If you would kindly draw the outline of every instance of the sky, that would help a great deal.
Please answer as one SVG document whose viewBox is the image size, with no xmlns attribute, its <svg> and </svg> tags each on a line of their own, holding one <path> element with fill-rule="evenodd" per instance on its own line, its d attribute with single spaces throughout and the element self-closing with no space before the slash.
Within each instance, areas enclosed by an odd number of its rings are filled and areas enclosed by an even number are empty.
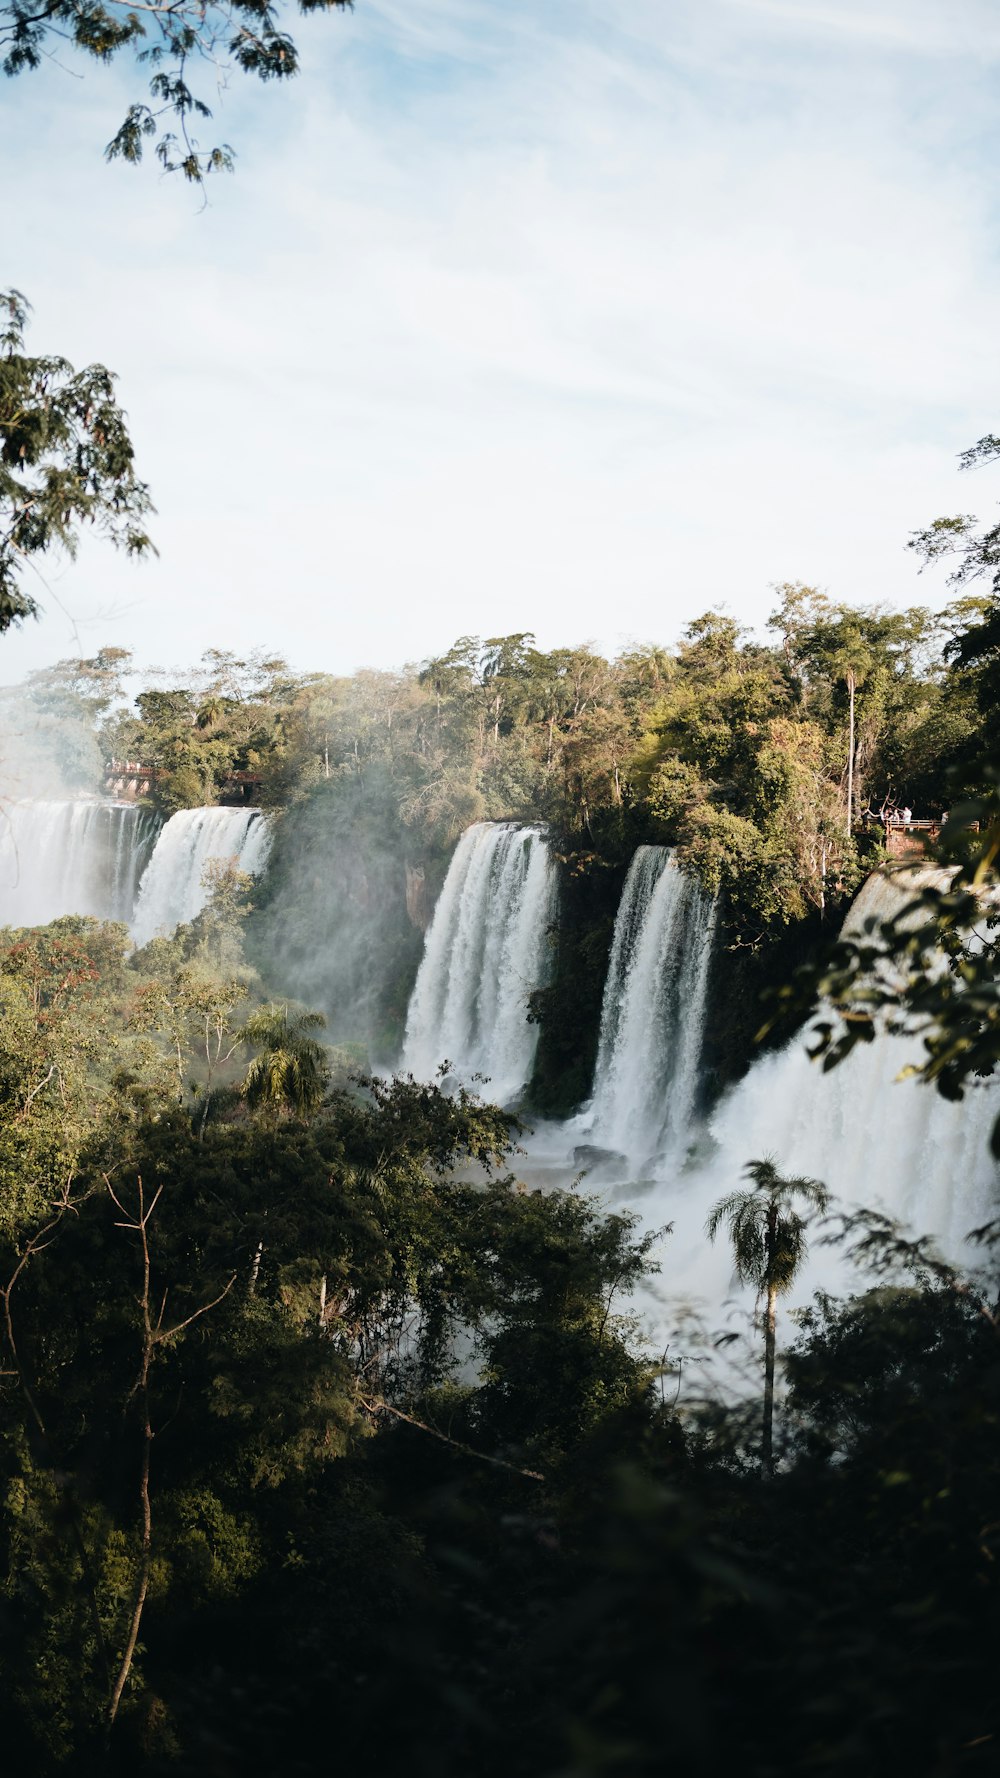
<svg viewBox="0 0 1000 1778">
<path fill-rule="evenodd" d="M 157 561 L 131 564 L 95 542 L 27 582 L 44 614 L 0 641 L 0 679 L 9 683 L 58 658 L 129 646 L 143 668 L 190 665 L 209 647 L 282 653 L 298 671 L 400 666 L 444 651 L 459 635 L 533 631 L 540 646 L 674 641 L 691 618 L 719 603 L 756 628 L 773 608 L 773 583 L 800 578 L 844 600 L 939 604 L 947 594 L 941 573 L 919 575 L 906 537 L 941 513 L 990 511 L 1000 489 L 990 472 L 959 478 L 956 454 L 1000 423 L 1000 368 L 995 345 L 1000 283 L 1000 14 L 989 0 L 488 0 L 357 0 L 353 11 L 291 22 L 304 72 L 281 88 L 234 77 L 209 128 L 237 149 L 236 174 L 213 183 L 207 208 L 179 178 L 103 162 L 102 149 L 143 80 L 130 65 L 85 66 L 70 58 L 0 85 L 0 163 L 6 195 L 0 276 L 33 302 L 30 348 L 112 366 L 156 507 Z"/>
</svg>

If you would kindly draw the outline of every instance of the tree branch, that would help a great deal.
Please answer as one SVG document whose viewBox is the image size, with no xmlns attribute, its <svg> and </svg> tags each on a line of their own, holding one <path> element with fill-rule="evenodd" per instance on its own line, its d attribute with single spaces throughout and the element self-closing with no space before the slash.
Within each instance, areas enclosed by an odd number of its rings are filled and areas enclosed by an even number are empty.
<svg viewBox="0 0 1000 1778">
<path fill-rule="evenodd" d="M 500 1458 L 478 1451 L 461 1441 L 456 1440 L 430 1425 L 395 1407 L 382 1398 L 370 1401 L 362 1399 L 362 1405 L 373 1417 L 380 1413 L 386 1413 L 426 1433 L 475 1460 L 499 1467 L 528 1479 L 544 1482 L 545 1476 L 540 1472 L 524 1468 Z"/>
</svg>

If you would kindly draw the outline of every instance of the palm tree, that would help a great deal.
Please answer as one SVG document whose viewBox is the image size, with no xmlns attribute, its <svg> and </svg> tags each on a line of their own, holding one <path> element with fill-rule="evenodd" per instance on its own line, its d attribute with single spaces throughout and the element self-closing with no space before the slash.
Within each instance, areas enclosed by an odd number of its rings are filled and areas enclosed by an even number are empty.
<svg viewBox="0 0 1000 1778">
<path fill-rule="evenodd" d="M 789 1290 L 807 1252 L 806 1228 L 810 1217 L 794 1207 L 794 1199 L 803 1199 L 813 1211 L 824 1211 L 830 1198 L 821 1182 L 805 1177 L 782 1179 L 770 1157 L 749 1163 L 746 1172 L 753 1185 L 728 1194 L 714 1205 L 705 1228 L 713 1242 L 721 1225 L 726 1224 L 732 1244 L 738 1281 L 754 1286 L 760 1297 L 766 1295 L 765 1336 L 765 1380 L 761 1460 L 766 1473 L 773 1469 L 772 1440 L 775 1348 L 776 1298 Z"/>
<path fill-rule="evenodd" d="M 210 694 L 206 700 L 197 711 L 195 720 L 196 726 L 199 730 L 206 730 L 215 727 L 224 716 L 226 708 L 226 700 L 218 694 Z"/>
<path fill-rule="evenodd" d="M 258 1050 L 250 1063 L 241 1091 L 248 1104 L 276 1116 L 284 1109 L 300 1116 L 309 1116 L 320 1107 L 327 1087 L 327 1062 L 324 1047 L 307 1034 L 311 1031 L 325 1027 L 326 1021 L 322 1013 L 306 1012 L 289 1019 L 288 1007 L 270 1006 L 253 1015 L 244 1027 L 243 1040 L 246 1047 Z"/>
</svg>

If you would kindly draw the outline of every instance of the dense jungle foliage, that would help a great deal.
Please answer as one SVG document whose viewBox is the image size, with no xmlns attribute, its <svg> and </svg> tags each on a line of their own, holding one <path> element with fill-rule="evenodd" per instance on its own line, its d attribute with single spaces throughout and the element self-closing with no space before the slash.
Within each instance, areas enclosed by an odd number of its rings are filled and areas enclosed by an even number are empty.
<svg viewBox="0 0 1000 1778">
<path fill-rule="evenodd" d="M 331 1745 L 353 1772 L 582 1778 L 701 1771 L 959 1774 L 995 1771 L 999 1722 L 991 1628 L 997 1615 L 1000 1352 L 995 1283 L 969 1280 L 877 1220 L 830 1212 L 826 1232 L 865 1251 L 877 1274 L 852 1301 L 818 1300 L 788 1351 L 772 1472 L 760 1463 L 759 1403 L 732 1410 L 697 1390 L 697 1346 L 666 1360 L 643 1349 L 627 1300 L 650 1266 L 649 1239 L 572 1188 L 543 1195 L 517 1185 L 513 1120 L 462 1092 L 353 1077 L 351 1055 L 326 1046 L 316 1017 L 267 1001 L 243 950 L 249 885 L 222 871 L 207 910 L 173 937 L 130 952 L 125 929 L 74 917 L 0 937 L 3 1032 L 0 1141 L 0 1733 L 11 1772 L 305 1773 Z"/>
<path fill-rule="evenodd" d="M 786 982 L 776 1030 L 829 993 L 831 1060 L 870 1033 L 873 1006 L 927 1039 L 928 1088 L 961 1095 L 1000 1061 L 995 939 L 965 942 L 971 900 L 996 883 L 1000 814 L 984 754 L 997 711 L 999 625 L 992 602 L 965 598 L 944 617 L 841 609 L 799 586 L 781 589 L 772 645 L 754 643 L 716 612 L 692 626 L 677 651 L 638 650 L 610 664 L 586 649 L 540 655 L 526 636 L 463 644 L 421 670 L 324 681 L 215 655 L 184 682 L 117 699 L 127 659 L 112 652 L 35 677 L 18 717 L 61 778 L 91 783 L 103 757 L 155 763 L 158 808 L 253 792 L 280 816 L 269 892 L 218 868 L 207 908 L 191 926 L 132 951 L 124 928 L 76 918 L 0 935 L 0 1550 L 0 1732 L 11 1770 L 36 1774 L 304 1772 L 328 1754 L 375 1778 L 401 1765 L 426 1778 L 643 1778 L 674 1766 L 751 1775 L 995 1772 L 1000 1346 L 995 1222 L 981 1229 L 979 1275 L 960 1275 L 925 1238 L 781 1180 L 763 1159 L 725 1206 L 768 1304 L 806 1238 L 838 1240 L 869 1266 L 851 1300 L 821 1299 L 779 1338 L 777 1416 L 762 1445 L 758 1385 L 734 1408 L 696 1381 L 714 1330 L 672 1355 L 648 1351 L 629 1301 L 652 1267 L 651 1238 L 571 1185 L 544 1195 L 517 1183 L 516 1120 L 466 1093 L 367 1075 L 356 1035 L 275 994 L 276 975 L 318 973 L 316 927 L 296 918 L 323 885 L 352 938 L 326 989 L 375 996 L 366 1031 L 397 1014 L 454 835 L 474 818 L 545 816 L 564 867 L 556 973 L 538 1002 L 551 1103 L 587 1090 L 583 1007 L 593 1022 L 626 858 L 641 841 L 670 842 L 724 902 L 730 994 L 747 1002 L 715 1020 L 718 1049 L 740 1050 L 764 981 Z M 815 939 L 882 848 L 881 807 L 905 799 L 920 815 L 952 810 L 938 854 L 956 875 L 921 898 L 922 920 L 817 951 Z M 767 1211 L 799 1202 L 771 1240 Z"/>
<path fill-rule="evenodd" d="M 768 645 L 755 641 L 721 610 L 691 623 L 676 650 L 649 645 L 608 661 L 587 646 L 540 652 L 531 635 L 462 639 L 443 657 L 397 673 L 361 671 L 348 678 L 293 674 L 283 660 L 209 652 L 199 668 L 140 690 L 131 704 L 120 695 L 131 657 L 115 648 L 35 674 L 27 681 L 27 714 L 50 743 L 63 782 L 92 783 L 97 757 L 135 759 L 157 768 L 151 799 L 162 812 L 227 798 L 242 773 L 263 805 L 280 808 L 331 786 L 388 784 L 398 826 L 416 857 L 439 856 L 476 819 L 544 820 L 576 856 L 627 857 L 640 835 L 677 844 L 709 889 L 725 888 L 748 943 L 853 887 L 866 818 L 897 800 L 929 815 L 946 808 L 956 795 L 955 768 L 977 756 L 985 719 L 976 698 L 982 671 L 968 650 L 983 622 L 989 601 L 966 594 L 944 613 L 835 606 L 824 594 L 797 584 L 780 587 Z"/>
</svg>

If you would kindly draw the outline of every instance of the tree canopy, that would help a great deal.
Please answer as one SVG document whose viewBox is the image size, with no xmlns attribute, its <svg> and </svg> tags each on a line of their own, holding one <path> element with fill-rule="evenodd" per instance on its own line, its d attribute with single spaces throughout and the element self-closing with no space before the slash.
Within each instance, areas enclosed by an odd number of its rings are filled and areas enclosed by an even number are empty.
<svg viewBox="0 0 1000 1778">
<path fill-rule="evenodd" d="M 0 632 L 37 611 L 37 600 L 22 584 L 26 568 L 37 566 L 35 558 L 56 547 L 73 556 L 85 525 L 130 555 L 141 556 L 153 548 L 144 523 L 152 510 L 148 488 L 135 474 L 133 448 L 124 413 L 115 397 L 113 374 L 97 363 L 77 372 L 63 357 L 31 357 L 22 349 L 29 306 L 19 291 L 0 292 Z"/>
<path fill-rule="evenodd" d="M 193 83 L 202 75 L 206 84 L 221 89 L 232 73 L 246 73 L 264 81 L 290 79 L 299 69 L 297 45 L 284 27 L 289 8 L 269 0 L 80 0 L 6 0 L 0 7 L 0 68 L 11 77 L 37 69 L 54 48 L 63 56 L 67 48 L 101 65 L 128 58 L 148 77 L 148 96 L 132 102 L 105 150 L 106 158 L 138 163 L 150 141 L 161 167 L 200 185 L 211 172 L 232 169 L 235 153 L 228 143 L 204 144 L 198 132 L 211 120 L 212 111 Z M 302 15 L 348 8 L 354 0 L 297 0 Z"/>
</svg>

